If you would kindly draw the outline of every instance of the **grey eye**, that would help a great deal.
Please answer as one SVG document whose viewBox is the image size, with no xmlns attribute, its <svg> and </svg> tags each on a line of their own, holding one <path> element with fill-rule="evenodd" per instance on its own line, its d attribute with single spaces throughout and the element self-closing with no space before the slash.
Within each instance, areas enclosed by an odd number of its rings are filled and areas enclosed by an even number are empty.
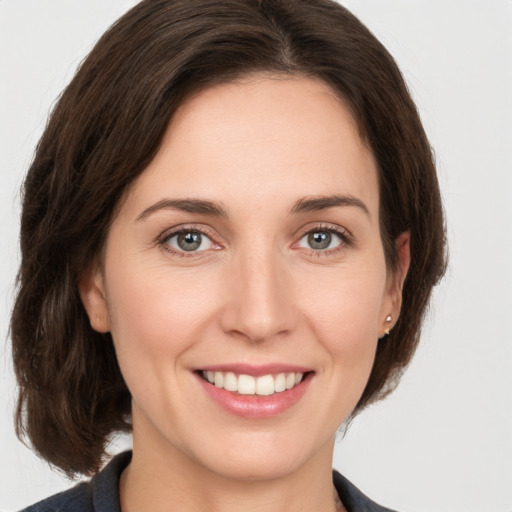
<svg viewBox="0 0 512 512">
<path fill-rule="evenodd" d="M 306 234 L 300 239 L 299 244 L 300 247 L 320 251 L 336 247 L 342 243 L 341 237 L 335 233 L 330 231 L 324 230 L 319 230 L 317 231 L 313 231 Z"/>
<path fill-rule="evenodd" d="M 321 250 L 326 249 L 330 246 L 332 237 L 330 233 L 326 232 L 314 232 L 309 234 L 307 239 L 309 245 L 312 249 Z"/>
<path fill-rule="evenodd" d="M 178 251 L 190 252 L 207 250 L 213 246 L 213 243 L 207 236 L 200 232 L 194 231 L 182 231 L 170 237 L 167 243 L 173 248 Z"/>
</svg>

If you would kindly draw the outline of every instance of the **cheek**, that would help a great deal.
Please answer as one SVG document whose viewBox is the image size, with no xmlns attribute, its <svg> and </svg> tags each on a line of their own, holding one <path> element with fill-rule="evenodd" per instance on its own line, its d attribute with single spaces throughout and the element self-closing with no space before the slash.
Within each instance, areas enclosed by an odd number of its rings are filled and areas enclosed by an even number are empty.
<svg viewBox="0 0 512 512">
<path fill-rule="evenodd" d="M 206 293 L 208 286 L 205 281 L 192 274 L 182 276 L 176 275 L 169 276 L 164 272 L 141 272 L 139 276 L 125 276 L 120 274 L 118 279 L 113 284 L 113 291 L 109 295 L 112 330 L 120 332 L 130 329 L 123 334 L 151 332 L 154 336 L 147 338 L 148 342 L 157 342 L 159 337 L 167 346 L 170 336 L 179 344 L 177 333 L 181 335 L 195 329 L 201 321 L 201 312 L 210 309 L 212 301 L 211 294 Z M 157 333 L 161 334 L 157 338 L 152 339 Z"/>
<path fill-rule="evenodd" d="M 349 370 L 358 370 L 367 375 L 371 369 L 378 341 L 380 313 L 385 289 L 385 269 L 377 267 L 376 271 L 367 270 L 344 272 L 333 272 L 331 276 L 326 276 L 322 279 L 311 275 L 309 284 L 303 288 L 308 291 L 303 297 L 303 311 L 307 312 L 307 320 L 317 339 L 321 342 L 335 364 Z"/>
<path fill-rule="evenodd" d="M 211 289 L 207 281 L 192 273 L 173 273 L 172 277 L 165 268 L 153 268 L 134 274 L 128 274 L 119 269 L 110 272 L 110 284 L 108 296 L 111 330 L 121 368 L 127 382 L 142 379 L 142 371 L 146 372 L 144 379 L 157 380 L 160 374 L 169 372 L 169 362 L 173 363 L 197 341 L 199 332 L 207 319 L 211 317 L 215 299 L 206 290 Z M 157 371 L 161 366 L 163 371 Z M 167 369 L 162 367 L 167 364 Z"/>
</svg>

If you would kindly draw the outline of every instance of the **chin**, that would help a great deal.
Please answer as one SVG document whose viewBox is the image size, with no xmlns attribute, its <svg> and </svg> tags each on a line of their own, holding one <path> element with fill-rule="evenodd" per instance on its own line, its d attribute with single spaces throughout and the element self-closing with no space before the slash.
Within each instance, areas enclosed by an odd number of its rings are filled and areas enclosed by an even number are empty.
<svg viewBox="0 0 512 512">
<path fill-rule="evenodd" d="M 219 475 L 230 480 L 247 481 L 256 481 L 275 480 L 283 478 L 297 471 L 303 465 L 303 461 L 298 458 L 294 453 L 292 457 L 287 458 L 274 453 L 275 454 L 254 455 L 254 457 L 246 456 L 239 456 L 230 460 L 226 460 L 221 463 L 217 462 L 214 467 L 210 467 L 210 470 Z"/>
<path fill-rule="evenodd" d="M 257 436 L 248 436 L 244 439 L 235 435 L 231 442 L 220 443 L 214 453 L 196 454 L 196 460 L 201 461 L 206 469 L 222 477 L 239 481 L 274 480 L 286 477 L 298 471 L 305 466 L 312 464 L 321 459 L 325 463 L 327 458 L 330 466 L 334 442 L 334 433 L 327 443 L 320 444 L 318 437 L 309 442 L 303 438 L 299 439 L 289 435 L 276 436 L 273 432 L 264 432 Z"/>
</svg>

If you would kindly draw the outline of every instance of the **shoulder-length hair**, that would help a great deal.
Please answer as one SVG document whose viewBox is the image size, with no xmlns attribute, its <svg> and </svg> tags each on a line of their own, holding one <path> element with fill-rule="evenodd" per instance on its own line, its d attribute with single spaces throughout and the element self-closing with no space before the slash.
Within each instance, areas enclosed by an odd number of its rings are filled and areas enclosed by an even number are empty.
<svg viewBox="0 0 512 512">
<path fill-rule="evenodd" d="M 93 331 L 78 294 L 77 277 L 98 260 L 120 198 L 154 158 L 175 109 L 190 95 L 209 86 L 259 72 L 317 77 L 329 84 L 348 105 L 358 125 L 360 134 L 374 154 L 379 170 L 381 235 L 388 269 L 397 269 L 398 261 L 395 240 L 402 232 L 410 231 L 411 264 L 403 291 L 403 303 L 400 319 L 391 334 L 379 343 L 373 370 L 354 414 L 391 391 L 414 353 L 431 290 L 445 270 L 445 235 L 443 213 L 433 156 L 416 109 L 395 61 L 364 25 L 335 1 L 325 0 L 143 0 L 119 20 L 100 39 L 56 104 L 24 182 L 21 224 L 21 264 L 18 276 L 18 290 L 11 321 L 14 365 L 20 389 L 16 416 L 18 437 L 28 437 L 39 455 L 70 475 L 97 471 L 105 458 L 105 448 L 111 433 L 130 429 L 130 395 L 117 364 L 111 336 Z"/>
</svg>

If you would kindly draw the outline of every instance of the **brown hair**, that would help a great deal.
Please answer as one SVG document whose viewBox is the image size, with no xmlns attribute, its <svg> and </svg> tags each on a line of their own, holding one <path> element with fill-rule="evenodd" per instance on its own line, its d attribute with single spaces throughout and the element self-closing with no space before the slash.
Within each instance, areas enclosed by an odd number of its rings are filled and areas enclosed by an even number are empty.
<svg viewBox="0 0 512 512">
<path fill-rule="evenodd" d="M 68 474 L 96 472 L 104 459 L 106 443 L 113 432 L 130 429 L 130 395 L 119 370 L 110 336 L 93 331 L 79 297 L 76 278 L 99 257 L 119 199 L 155 156 L 174 110 L 192 93 L 216 83 L 228 81 L 255 71 L 316 76 L 331 86 L 349 106 L 378 164 L 381 205 L 381 233 L 388 267 L 395 270 L 398 262 L 394 240 L 407 229 L 411 237 L 411 266 L 404 286 L 402 314 L 392 333 L 379 344 L 371 377 L 353 415 L 391 390 L 414 353 L 430 293 L 445 270 L 445 234 L 442 208 L 432 153 L 417 112 L 394 60 L 372 34 L 348 11 L 332 0 L 143 0 L 118 21 L 101 38 L 58 101 L 39 144 L 24 185 L 21 237 L 22 259 L 18 277 L 18 293 L 11 319 L 14 364 L 19 385 L 17 428 L 19 437 L 28 436 L 39 455 Z"/>
</svg>

